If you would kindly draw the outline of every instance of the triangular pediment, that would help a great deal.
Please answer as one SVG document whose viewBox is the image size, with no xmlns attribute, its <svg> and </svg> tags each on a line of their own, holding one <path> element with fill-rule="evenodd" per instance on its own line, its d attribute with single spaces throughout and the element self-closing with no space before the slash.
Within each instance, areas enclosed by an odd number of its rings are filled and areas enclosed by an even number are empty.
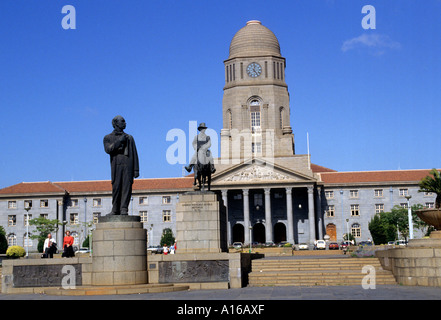
<svg viewBox="0 0 441 320">
<path fill-rule="evenodd" d="M 215 174 L 212 178 L 212 184 L 215 185 L 243 184 L 282 183 L 309 183 L 317 181 L 313 176 L 291 170 L 260 159 L 252 159 L 226 169 L 221 172 Z"/>
</svg>

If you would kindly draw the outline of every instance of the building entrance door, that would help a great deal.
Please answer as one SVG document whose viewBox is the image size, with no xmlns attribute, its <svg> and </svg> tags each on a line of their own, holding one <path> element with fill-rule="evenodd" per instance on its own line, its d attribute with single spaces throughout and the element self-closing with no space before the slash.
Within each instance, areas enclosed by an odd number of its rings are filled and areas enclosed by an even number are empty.
<svg viewBox="0 0 441 320">
<path fill-rule="evenodd" d="M 274 243 L 279 243 L 287 240 L 286 233 L 286 227 L 284 223 L 278 222 L 280 223 L 276 223 L 274 227 Z"/>
<path fill-rule="evenodd" d="M 337 238 L 336 225 L 331 223 L 326 226 L 326 234 L 330 237 L 330 241 L 337 241 Z"/>
</svg>

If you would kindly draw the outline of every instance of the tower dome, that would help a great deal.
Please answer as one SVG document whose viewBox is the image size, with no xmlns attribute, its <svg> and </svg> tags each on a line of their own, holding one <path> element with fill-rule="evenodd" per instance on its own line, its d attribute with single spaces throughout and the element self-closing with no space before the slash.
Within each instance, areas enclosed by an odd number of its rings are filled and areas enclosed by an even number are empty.
<svg viewBox="0 0 441 320">
<path fill-rule="evenodd" d="M 252 20 L 247 22 L 246 26 L 242 28 L 236 33 L 231 42 L 229 52 L 229 59 L 241 57 L 258 56 L 274 56 L 281 57 L 280 46 L 278 40 L 272 31 L 262 25 L 260 21 Z"/>
</svg>

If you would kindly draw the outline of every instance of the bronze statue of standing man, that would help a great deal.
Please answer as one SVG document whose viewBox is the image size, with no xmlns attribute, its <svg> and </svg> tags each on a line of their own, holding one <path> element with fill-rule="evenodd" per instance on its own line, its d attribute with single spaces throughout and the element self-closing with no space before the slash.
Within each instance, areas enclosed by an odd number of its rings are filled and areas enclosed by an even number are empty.
<svg viewBox="0 0 441 320">
<path fill-rule="evenodd" d="M 128 215 L 128 207 L 130 202 L 132 191 L 132 185 L 135 178 L 139 177 L 139 161 L 135 142 L 132 136 L 124 132 L 126 125 L 125 119 L 121 116 L 117 116 L 111 121 L 114 128 L 113 132 L 105 136 L 103 141 L 105 152 L 110 155 L 111 169 L 112 193 L 112 215 Z"/>
</svg>

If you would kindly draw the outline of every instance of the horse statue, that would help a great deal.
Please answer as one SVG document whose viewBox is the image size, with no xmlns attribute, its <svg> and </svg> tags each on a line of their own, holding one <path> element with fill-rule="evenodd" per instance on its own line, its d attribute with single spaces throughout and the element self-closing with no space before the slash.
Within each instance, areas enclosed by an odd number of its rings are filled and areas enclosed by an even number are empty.
<svg viewBox="0 0 441 320">
<path fill-rule="evenodd" d="M 190 173 L 193 167 L 194 175 L 194 186 L 198 186 L 199 190 L 205 191 L 205 184 L 207 184 L 208 190 L 210 192 L 211 182 L 211 176 L 216 170 L 214 167 L 213 159 L 209 148 L 211 145 L 211 141 L 210 137 L 205 134 L 206 127 L 205 123 L 201 123 L 198 128 L 200 132 L 194 139 L 192 145 L 196 152 L 193 156 L 188 166 L 184 168 Z"/>
</svg>

